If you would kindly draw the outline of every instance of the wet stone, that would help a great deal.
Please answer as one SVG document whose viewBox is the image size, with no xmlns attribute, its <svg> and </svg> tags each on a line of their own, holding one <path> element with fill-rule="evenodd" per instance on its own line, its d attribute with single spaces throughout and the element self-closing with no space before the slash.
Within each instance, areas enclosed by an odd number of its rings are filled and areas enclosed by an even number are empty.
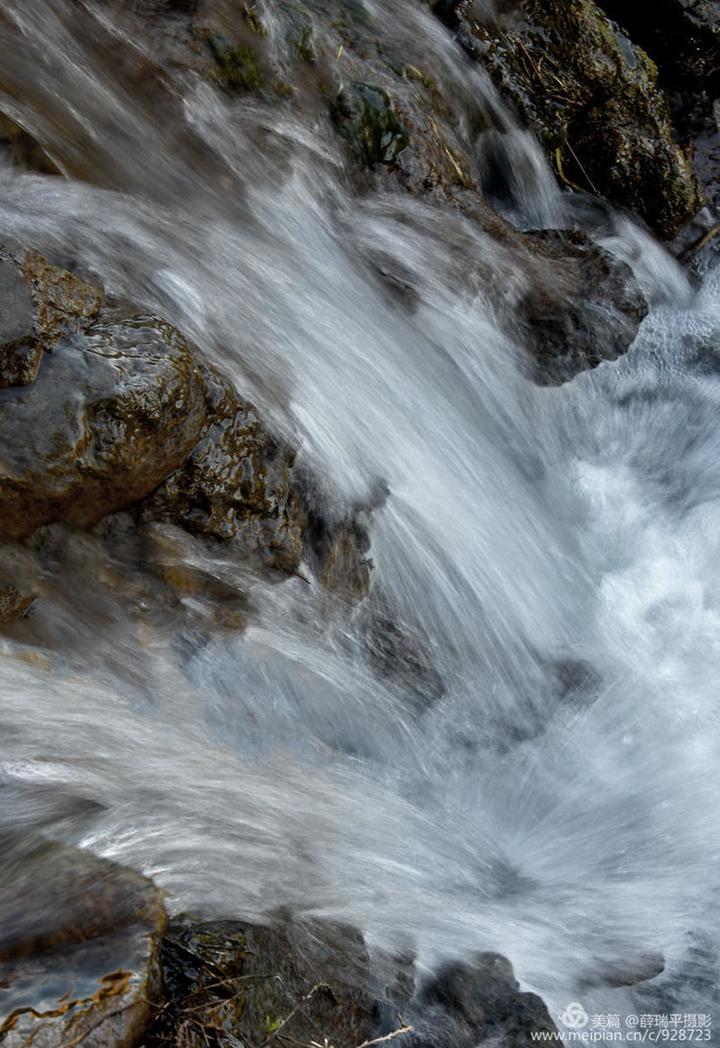
<svg viewBox="0 0 720 1048">
<path fill-rule="evenodd" d="M 159 987 L 157 945 L 166 923 L 162 893 L 145 877 L 83 852 L 37 838 L 7 833 L 2 835 L 2 874 L 0 899 L 3 921 L 0 933 L 0 1042 L 4 1048 L 69 1048 L 80 1043 L 86 1048 L 127 1048 L 136 1043 L 150 1016 Z"/>
<path fill-rule="evenodd" d="M 361 933 L 350 927 L 325 921 L 303 923 L 279 920 L 272 928 L 229 920 L 203 921 L 186 914 L 172 923 L 162 945 L 163 974 L 168 1003 L 146 1035 L 146 1048 L 204 1048 L 211 1045 L 320 1043 L 355 1047 L 373 1035 L 375 1013 L 373 996 L 361 986 L 368 983 L 368 955 Z M 272 1037 L 282 1028 L 282 1039 Z"/>
<path fill-rule="evenodd" d="M 201 434 L 205 423 L 205 403 L 201 378 L 186 344 L 172 326 L 150 318 L 138 318 L 115 325 L 97 325 L 91 333 L 78 333 L 61 339 L 31 385 L 0 392 L 0 441 L 4 449 L 0 473 L 0 526 L 6 536 L 17 539 L 54 520 L 64 520 L 87 528 L 111 512 L 130 505 L 149 494 L 168 474 L 182 465 Z"/>
<path fill-rule="evenodd" d="M 388 93 L 379 87 L 363 83 L 356 82 L 343 89 L 338 95 L 333 110 L 333 117 L 341 133 L 360 157 L 370 166 L 379 164 L 390 165 L 396 162 L 399 155 L 408 144 L 408 135 L 397 117 Z"/>
<path fill-rule="evenodd" d="M 29 288 L 19 268 L 9 259 L 0 258 L 0 388 L 25 384 L 33 380 L 39 368 L 42 350 L 35 337 L 33 304 Z"/>
<path fill-rule="evenodd" d="M 13 624 L 26 616 L 35 599 L 33 595 L 20 592 L 15 586 L 9 585 L 4 586 L 0 583 L 0 625 L 6 625 Z"/>
</svg>

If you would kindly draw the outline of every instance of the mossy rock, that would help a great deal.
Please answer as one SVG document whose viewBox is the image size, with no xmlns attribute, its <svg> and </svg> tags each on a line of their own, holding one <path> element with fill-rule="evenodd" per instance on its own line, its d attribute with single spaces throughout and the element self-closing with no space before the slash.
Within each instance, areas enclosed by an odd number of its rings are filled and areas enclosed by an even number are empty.
<svg viewBox="0 0 720 1048">
<path fill-rule="evenodd" d="M 207 43 L 215 63 L 213 71 L 214 78 L 230 95 L 257 91 L 263 86 L 263 77 L 259 69 L 253 48 L 247 43 L 234 43 L 221 35 L 211 34 L 207 37 Z"/>
<path fill-rule="evenodd" d="M 340 90 L 333 108 L 333 117 L 341 133 L 359 156 L 368 166 L 396 164 L 399 155 L 408 144 L 409 139 L 406 131 L 398 119 L 388 93 L 381 88 L 360 82 L 355 82 Z"/>
<path fill-rule="evenodd" d="M 460 38 L 485 68 L 518 115 L 537 132 L 562 180 L 634 211 L 662 236 L 669 237 L 700 208 L 701 201 L 690 155 L 674 142 L 669 105 L 657 82 L 657 69 L 649 57 L 639 48 L 590 0 L 523 0 L 515 20 L 501 29 L 495 22 L 466 19 L 463 6 L 457 8 Z"/>
<path fill-rule="evenodd" d="M 327 921 L 307 923 L 285 921 L 282 917 L 271 927 L 226 920 L 203 921 L 186 914 L 172 923 L 162 944 L 162 963 L 167 1004 L 145 1037 L 146 1048 L 203 1048 L 237 1044 L 293 1043 L 327 1042 L 339 1046 L 355 1046 L 372 1037 L 375 1017 L 374 1000 L 366 988 L 369 982 L 368 955 L 362 935 L 352 928 Z M 282 1026 L 282 1040 L 273 1038 Z"/>
</svg>

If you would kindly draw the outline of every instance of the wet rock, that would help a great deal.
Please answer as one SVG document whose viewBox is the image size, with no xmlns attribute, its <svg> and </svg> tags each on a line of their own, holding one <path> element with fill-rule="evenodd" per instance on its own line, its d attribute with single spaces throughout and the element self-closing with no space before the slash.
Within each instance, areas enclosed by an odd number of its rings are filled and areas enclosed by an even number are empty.
<svg viewBox="0 0 720 1048">
<path fill-rule="evenodd" d="M 327 511 L 326 504 L 313 488 L 312 478 L 304 473 L 295 483 L 297 498 L 301 507 L 305 557 L 313 573 L 328 591 L 344 598 L 354 601 L 363 599 L 368 594 L 373 561 L 368 557 L 370 546 L 370 530 L 372 507 L 355 507 L 350 511 L 336 517 Z"/>
<path fill-rule="evenodd" d="M 411 953 L 370 953 L 359 930 L 327 920 L 299 921 L 281 915 L 274 925 L 265 927 L 236 921 L 205 921 L 186 915 L 173 922 L 163 942 L 162 955 L 166 1004 L 144 1038 L 146 1047 L 207 1048 L 225 1045 L 301 1043 L 354 1048 L 377 1038 L 388 1038 L 400 1048 L 523 1048 L 535 1042 L 532 1035 L 556 1030 L 541 999 L 534 994 L 521 992 L 509 961 L 495 954 L 479 954 L 467 962 L 448 963 L 432 976 L 420 981 Z"/>
<path fill-rule="evenodd" d="M 408 1014 L 415 1028 L 415 1032 L 409 1042 L 412 1048 L 474 1048 L 478 1045 L 491 1045 L 495 1048 L 525 1048 L 537 1043 L 537 1033 L 557 1033 L 556 1028 L 541 998 L 534 994 L 521 992 L 510 962 L 502 956 L 491 953 L 477 954 L 470 962 L 457 962 L 448 964 L 422 986 L 411 1004 Z"/>
<path fill-rule="evenodd" d="M 690 155 L 673 141 L 669 104 L 657 85 L 657 69 L 649 57 L 637 47 L 589 0 L 523 0 L 514 18 L 509 17 L 502 26 L 458 6 L 459 38 L 490 74 L 505 99 L 538 134 L 564 182 L 602 196 L 637 213 L 662 236 L 669 237 L 700 208 L 700 198 Z"/>
<path fill-rule="evenodd" d="M 15 586 L 0 584 L 0 625 L 9 625 L 18 621 L 26 616 L 35 599 L 34 595 L 21 593 Z"/>
<path fill-rule="evenodd" d="M 45 258 L 33 252 L 27 252 L 22 261 L 23 274 L 32 296 L 34 312 L 34 326 L 38 340 L 46 350 L 51 351 L 56 342 L 63 336 L 81 331 L 99 316 L 104 297 L 101 290 L 86 283 L 70 272 L 47 262 Z"/>
<path fill-rule="evenodd" d="M 4 113 L 0 113 L 0 154 L 5 154 L 16 166 L 29 171 L 45 174 L 59 174 L 58 168 L 38 142 L 22 127 Z"/>
<path fill-rule="evenodd" d="M 42 355 L 42 346 L 36 338 L 33 304 L 29 288 L 20 269 L 8 258 L 0 258 L 0 388 L 26 384 L 33 380 L 39 368 Z"/>
<path fill-rule="evenodd" d="M 207 41 L 216 66 L 213 71 L 216 80 L 228 93 L 233 94 L 255 91 L 263 84 L 263 78 L 258 68 L 254 51 L 250 45 L 245 43 L 234 43 L 224 37 L 210 34 Z"/>
<path fill-rule="evenodd" d="M 291 573 L 297 569 L 302 555 L 302 532 L 295 501 L 290 491 L 290 472 L 294 459 L 293 450 L 273 437 L 265 427 L 253 406 L 239 397 L 229 382 L 211 368 L 202 366 L 207 424 L 200 439 L 182 466 L 161 485 L 143 508 L 143 519 L 175 522 L 195 533 L 233 542 L 243 556 L 260 561 L 264 566 Z"/>
<path fill-rule="evenodd" d="M 432 645 L 425 631 L 417 625 L 407 623 L 396 613 L 387 599 L 378 593 L 364 610 L 362 618 L 362 630 L 366 655 L 374 670 L 397 687 L 407 698 L 408 704 L 415 712 L 422 713 L 440 700 L 445 692 L 445 685 L 434 663 Z"/>
<path fill-rule="evenodd" d="M 592 242 L 584 233 L 570 230 L 549 230 L 530 234 L 525 242 L 542 262 L 521 307 L 527 326 L 527 339 L 533 355 L 533 377 L 542 384 L 558 383 L 605 360 L 614 360 L 629 348 L 649 308 L 629 266 Z"/>
<path fill-rule="evenodd" d="M 362 936 L 352 928 L 325 921 L 308 923 L 279 920 L 272 928 L 231 921 L 200 921 L 187 915 L 173 922 L 163 942 L 162 959 L 167 1005 L 145 1037 L 148 1048 L 172 1045 L 176 1048 L 200 1048 L 241 1043 L 326 1043 L 347 1046 L 359 1045 L 371 1036 L 374 1025 L 374 999 L 368 991 L 368 955 Z"/>
<path fill-rule="evenodd" d="M 40 367 L 44 350 L 50 351 L 59 338 L 68 333 L 78 331 L 97 316 L 102 302 L 102 295 L 69 273 L 47 263 L 42 257 L 32 253 L 21 256 L 0 252 L 0 388 L 25 385 L 33 381 Z"/>
<path fill-rule="evenodd" d="M 364 162 L 371 166 L 378 164 L 392 165 L 396 162 L 400 153 L 408 144 L 408 136 L 397 116 L 388 93 L 379 87 L 359 82 L 355 82 L 341 89 L 333 108 L 333 117 L 341 133 Z"/>
<path fill-rule="evenodd" d="M 2 878 L 0 882 L 0 909 L 4 915 L 0 937 L 0 1041 L 4 1048 L 70 1048 L 81 1043 L 86 1048 L 123 1047 L 135 1044 L 149 1018 L 159 983 L 158 944 L 166 923 L 162 893 L 146 878 L 83 852 L 35 838 L 30 840 L 8 833 L 2 835 Z"/>
<path fill-rule="evenodd" d="M 720 8 L 715 0 L 636 0 L 631 4 L 610 0 L 605 0 L 604 7 L 659 64 L 661 79 L 670 86 L 686 87 L 691 86 L 708 87 L 720 84 Z"/>
<path fill-rule="evenodd" d="M 203 432 L 206 418 L 204 392 L 200 373 L 184 340 L 171 326 L 152 318 L 138 318 L 115 324 L 96 324 L 91 330 L 61 337 L 32 385 L 0 391 L 0 440 L 4 449 L 0 473 L 0 527 L 5 535 L 17 539 L 56 519 L 87 527 L 114 511 L 130 505 L 148 495 L 170 473 L 182 465 Z M 63 321 L 63 296 L 48 298 L 45 330 L 56 332 Z"/>
</svg>

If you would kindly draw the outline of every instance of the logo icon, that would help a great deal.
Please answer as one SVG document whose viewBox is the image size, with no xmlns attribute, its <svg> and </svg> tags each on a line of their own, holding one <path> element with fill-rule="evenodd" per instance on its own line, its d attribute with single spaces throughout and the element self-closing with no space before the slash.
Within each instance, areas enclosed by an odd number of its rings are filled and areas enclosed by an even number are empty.
<svg viewBox="0 0 720 1048">
<path fill-rule="evenodd" d="M 588 1023 L 589 1017 L 582 1005 L 578 1002 L 571 1002 L 567 1007 L 561 1016 L 561 1020 L 566 1028 L 577 1030 L 584 1028 Z"/>
</svg>

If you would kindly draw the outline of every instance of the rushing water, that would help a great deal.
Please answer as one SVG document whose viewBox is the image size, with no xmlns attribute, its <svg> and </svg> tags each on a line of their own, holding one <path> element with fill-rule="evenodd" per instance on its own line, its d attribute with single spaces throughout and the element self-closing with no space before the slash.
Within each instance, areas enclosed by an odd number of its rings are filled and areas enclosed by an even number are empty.
<svg viewBox="0 0 720 1048">
<path fill-rule="evenodd" d="M 171 894 L 171 906 L 257 916 L 282 903 L 355 921 L 379 944 L 414 941 L 425 964 L 478 948 L 499 949 L 557 1013 L 580 994 L 589 1011 L 711 1011 L 717 959 L 720 758 L 717 700 L 720 647 L 720 274 L 709 273 L 697 291 L 660 247 L 624 219 L 605 220 L 605 244 L 631 260 L 654 306 L 628 356 L 557 388 L 538 388 L 523 377 L 497 316 L 504 287 L 486 288 L 472 276 L 475 258 L 501 262 L 500 248 L 468 219 L 398 195 L 358 198 L 350 189 L 337 143 L 324 127 L 258 101 L 235 106 L 192 75 L 178 74 L 162 105 L 109 60 L 113 48 L 145 47 L 115 31 L 102 4 L 2 0 L 2 102 L 74 179 L 0 171 L 0 235 L 79 262 L 115 294 L 168 317 L 223 367 L 273 424 L 299 444 L 301 462 L 326 479 L 327 510 L 389 490 L 372 523 L 373 584 L 391 595 L 398 614 L 423 632 L 445 689 L 442 700 L 418 709 L 403 681 L 381 677 L 364 655 L 355 617 L 302 578 L 275 584 L 247 576 L 252 611 L 246 633 L 201 645 L 121 616 L 112 594 L 91 578 L 92 543 L 74 538 L 64 585 L 38 604 L 33 645 L 20 632 L 2 642 L 2 821 L 34 826 L 151 873 Z M 411 0 L 393 3 L 393 31 L 456 86 L 461 105 L 498 107 L 480 75 L 458 59 L 448 33 Z M 566 207 L 529 138 L 506 125 L 502 142 L 517 171 L 511 206 L 531 224 L 562 224 Z M 610 988 L 620 971 L 638 977 L 661 955 L 667 971 L 648 991 Z M 412 291 L 413 309 L 400 305 L 377 278 L 377 258 Z M 226 577 L 241 570 L 217 555 L 209 568 Z M 371 16 L 381 18 L 386 3 L 366 1 Z"/>
</svg>

